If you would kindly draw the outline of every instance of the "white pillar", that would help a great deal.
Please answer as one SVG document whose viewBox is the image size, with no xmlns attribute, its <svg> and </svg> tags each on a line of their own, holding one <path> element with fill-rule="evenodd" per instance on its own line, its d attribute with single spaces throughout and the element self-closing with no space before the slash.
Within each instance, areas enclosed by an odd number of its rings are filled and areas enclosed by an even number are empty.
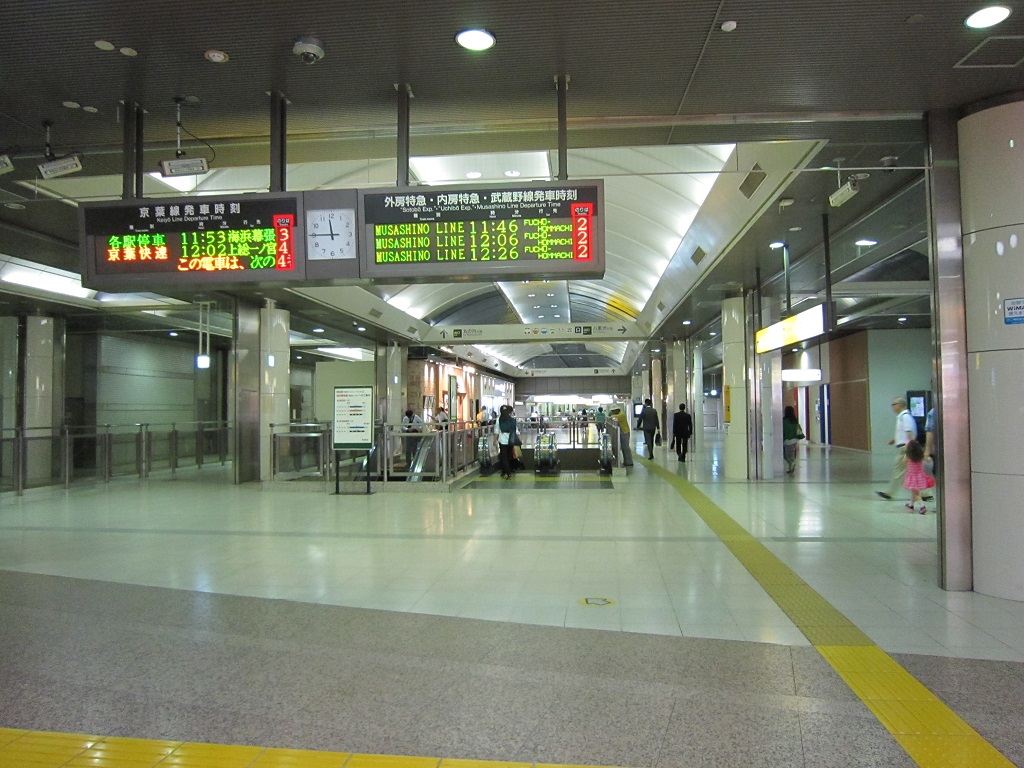
<svg viewBox="0 0 1024 768">
<path fill-rule="evenodd" d="M 24 424 L 27 438 L 53 437 L 58 434 L 63 393 L 55 377 L 55 352 L 60 346 L 56 337 L 56 320 L 50 317 L 30 316 L 25 318 L 25 346 L 23 383 L 24 391 Z M 26 480 L 28 485 L 48 484 L 53 478 L 53 467 L 54 443 L 50 440 L 33 440 L 29 443 L 26 465 Z"/>
<path fill-rule="evenodd" d="M 693 422 L 693 432 L 691 450 L 695 453 L 703 451 L 704 435 L 704 418 L 703 355 L 701 347 L 695 344 L 693 348 L 693 361 L 691 377 L 689 384 L 690 390 L 691 415 Z"/>
<path fill-rule="evenodd" d="M 1020 512 L 1020 499 L 1024 497 L 1024 454 L 1021 449 L 1021 426 L 1024 422 L 1024 201 L 1018 191 L 1024 179 L 1024 143 L 1019 129 L 1024 122 L 1024 101 L 980 111 L 959 121 L 962 228 L 968 367 L 967 389 L 969 417 L 974 580 L 974 591 L 1024 602 L 1024 516 Z M 944 390 L 938 433 L 942 440 L 944 422 L 963 418 L 963 403 Z"/>
<path fill-rule="evenodd" d="M 726 424 L 725 449 L 725 477 L 733 479 L 747 479 L 749 457 L 747 388 L 748 384 L 746 361 L 745 303 L 743 298 L 732 298 L 722 301 L 723 379 L 723 394 Z"/>
<path fill-rule="evenodd" d="M 290 312 L 270 307 L 260 309 L 260 479 L 265 482 L 272 479 L 272 441 L 270 424 L 284 424 L 289 422 L 290 380 L 290 346 L 289 342 Z"/>
</svg>

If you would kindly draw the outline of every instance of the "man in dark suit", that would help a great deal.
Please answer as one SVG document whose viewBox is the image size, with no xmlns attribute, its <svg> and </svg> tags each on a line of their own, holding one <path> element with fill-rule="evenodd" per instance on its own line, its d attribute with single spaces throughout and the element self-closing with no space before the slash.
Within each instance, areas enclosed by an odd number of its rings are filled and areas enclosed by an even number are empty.
<svg viewBox="0 0 1024 768">
<path fill-rule="evenodd" d="M 692 434 L 692 417 L 687 413 L 685 404 L 680 404 L 679 409 L 673 416 L 672 439 L 672 446 L 676 449 L 678 460 L 685 462 L 686 458 L 688 440 Z"/>
</svg>

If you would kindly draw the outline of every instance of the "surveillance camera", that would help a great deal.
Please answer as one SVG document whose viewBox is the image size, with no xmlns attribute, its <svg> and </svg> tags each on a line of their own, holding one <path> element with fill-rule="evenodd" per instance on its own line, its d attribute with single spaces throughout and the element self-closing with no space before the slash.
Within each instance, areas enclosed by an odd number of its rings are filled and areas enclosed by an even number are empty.
<svg viewBox="0 0 1024 768">
<path fill-rule="evenodd" d="M 301 58 L 304 63 L 310 65 L 314 64 L 322 60 L 325 55 L 323 44 L 318 38 L 310 36 L 305 36 L 298 39 L 293 46 L 293 53 Z"/>
<path fill-rule="evenodd" d="M 883 156 L 880 161 L 884 172 L 890 173 L 895 170 L 895 166 L 898 160 L 898 156 Z"/>
</svg>

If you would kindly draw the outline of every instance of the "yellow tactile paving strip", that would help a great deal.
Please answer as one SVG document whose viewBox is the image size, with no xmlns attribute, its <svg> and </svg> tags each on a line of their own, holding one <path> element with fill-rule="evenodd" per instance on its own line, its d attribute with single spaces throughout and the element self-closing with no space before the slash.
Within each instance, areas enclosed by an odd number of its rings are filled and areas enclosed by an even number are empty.
<svg viewBox="0 0 1024 768">
<path fill-rule="evenodd" d="M 359 754 L 179 742 L 45 732 L 0 728 L 0 767 L 9 768 L 583 768 L 574 766 Z"/>
<path fill-rule="evenodd" d="M 688 481 L 648 461 L 644 461 L 646 468 L 667 480 L 693 508 L 780 607 L 918 765 L 924 768 L 988 768 L 1014 766 L 1011 762 L 872 641 L 763 545 Z"/>
</svg>

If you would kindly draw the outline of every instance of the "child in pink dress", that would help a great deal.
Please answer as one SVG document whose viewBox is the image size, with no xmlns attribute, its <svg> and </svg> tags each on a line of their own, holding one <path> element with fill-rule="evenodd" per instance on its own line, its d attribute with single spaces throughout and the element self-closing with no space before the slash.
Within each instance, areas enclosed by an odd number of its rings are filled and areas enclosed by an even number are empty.
<svg viewBox="0 0 1024 768">
<path fill-rule="evenodd" d="M 911 502 L 905 505 L 908 510 L 915 511 L 915 504 L 919 504 L 916 511 L 923 516 L 928 511 L 921 498 L 921 492 L 928 487 L 928 477 L 923 466 L 924 454 L 923 446 L 914 439 L 906 444 L 905 449 L 907 464 L 904 482 L 904 489 L 911 491 Z"/>
</svg>

